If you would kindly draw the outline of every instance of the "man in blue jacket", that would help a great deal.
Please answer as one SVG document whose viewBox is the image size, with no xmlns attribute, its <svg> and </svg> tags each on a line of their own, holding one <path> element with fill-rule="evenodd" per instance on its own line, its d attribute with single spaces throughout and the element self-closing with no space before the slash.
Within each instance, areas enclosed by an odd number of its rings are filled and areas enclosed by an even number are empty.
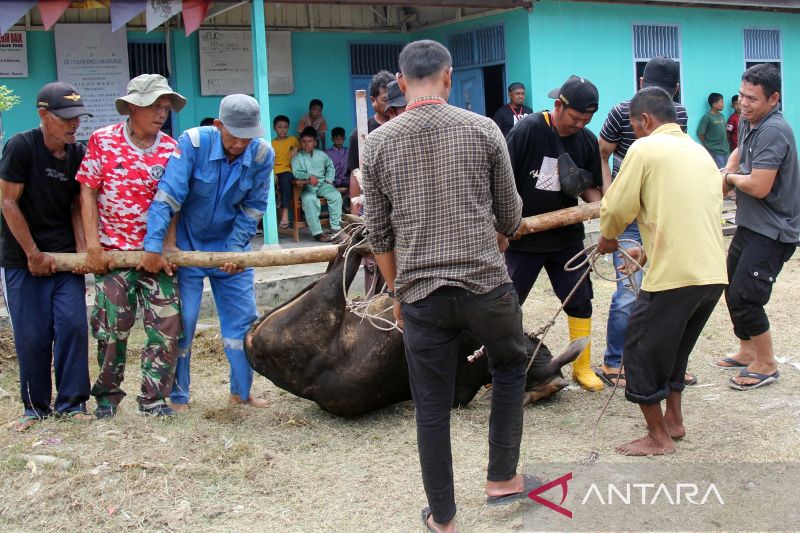
<svg viewBox="0 0 800 533">
<path fill-rule="evenodd" d="M 259 105 L 254 98 L 241 94 L 226 96 L 221 102 L 219 116 L 212 126 L 189 129 L 179 137 L 178 148 L 170 159 L 154 200 L 148 212 L 148 230 L 144 241 L 145 257 L 141 265 L 150 272 L 165 271 L 171 275 L 172 267 L 162 254 L 170 223 L 177 214 L 176 243 L 179 249 L 186 251 L 215 251 L 238 252 L 250 250 L 250 241 L 266 208 L 275 153 L 269 143 L 261 138 L 266 133 L 260 122 Z M 267 401 L 249 396 L 254 375 L 243 350 L 244 336 L 257 316 L 253 271 L 227 262 L 222 268 L 181 267 L 178 272 L 185 337 L 180 341 L 175 383 L 171 397 L 174 410 L 186 410 L 189 398 L 191 346 L 199 314 L 204 278 L 209 278 L 220 320 L 225 352 L 230 364 L 230 402 L 248 404 L 255 407 L 267 407 Z"/>
</svg>

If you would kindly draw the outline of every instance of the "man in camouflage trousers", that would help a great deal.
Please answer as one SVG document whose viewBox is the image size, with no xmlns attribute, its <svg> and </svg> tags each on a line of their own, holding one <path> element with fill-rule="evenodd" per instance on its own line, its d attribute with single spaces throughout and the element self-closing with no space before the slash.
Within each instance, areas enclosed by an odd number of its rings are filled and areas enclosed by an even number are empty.
<svg viewBox="0 0 800 533">
<path fill-rule="evenodd" d="M 110 262 L 107 250 L 142 250 L 147 227 L 146 214 L 177 141 L 159 130 L 172 110 L 178 111 L 187 103 L 183 97 L 172 91 L 163 76 L 144 74 L 130 81 L 127 95 L 116 100 L 118 113 L 130 116 L 126 121 L 97 130 L 90 137 L 87 153 L 76 178 L 81 184 L 81 210 L 88 251 L 87 268 L 96 274 L 96 299 L 91 321 L 92 332 L 98 343 L 99 376 L 91 391 L 97 402 L 96 418 L 112 418 L 125 393 L 121 388 L 124 375 L 128 336 L 135 322 L 137 306 L 141 306 L 147 339 L 141 358 L 142 378 L 141 392 L 137 398 L 140 413 L 162 417 L 173 416 L 175 412 L 165 403 L 173 384 L 178 345 L 182 330 L 178 285 L 172 275 L 173 266 L 166 264 L 161 272 L 149 273 L 140 265 L 135 269 L 116 269 Z"/>
</svg>

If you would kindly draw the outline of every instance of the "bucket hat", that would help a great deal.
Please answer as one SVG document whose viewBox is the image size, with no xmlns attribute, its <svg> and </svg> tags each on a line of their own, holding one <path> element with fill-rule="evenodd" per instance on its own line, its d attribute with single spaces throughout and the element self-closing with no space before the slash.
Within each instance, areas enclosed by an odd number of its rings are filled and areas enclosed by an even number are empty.
<svg viewBox="0 0 800 533">
<path fill-rule="evenodd" d="M 157 101 L 160 97 L 166 95 L 170 96 L 173 110 L 177 112 L 181 110 L 187 102 L 186 98 L 171 89 L 167 81 L 163 76 L 156 74 L 143 74 L 130 80 L 127 86 L 128 95 L 117 98 L 115 102 L 117 111 L 122 115 L 126 115 L 130 114 L 130 105 L 134 105 L 140 107 L 146 107 L 151 105 Z"/>
</svg>

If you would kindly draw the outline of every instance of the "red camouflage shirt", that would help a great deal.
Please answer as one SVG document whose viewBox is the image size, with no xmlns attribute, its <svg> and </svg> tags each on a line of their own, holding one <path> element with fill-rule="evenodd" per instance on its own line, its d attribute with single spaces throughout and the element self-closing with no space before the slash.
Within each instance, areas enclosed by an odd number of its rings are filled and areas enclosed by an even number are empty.
<svg viewBox="0 0 800 533">
<path fill-rule="evenodd" d="M 136 147 L 127 135 L 126 122 L 96 130 L 90 137 L 87 151 L 76 177 L 78 182 L 98 191 L 99 233 L 100 242 L 104 249 L 123 250 L 142 250 L 147 227 L 147 212 L 153 199 L 169 158 L 175 149 L 177 142 L 166 134 L 160 132 L 155 143 L 146 150 Z"/>
</svg>

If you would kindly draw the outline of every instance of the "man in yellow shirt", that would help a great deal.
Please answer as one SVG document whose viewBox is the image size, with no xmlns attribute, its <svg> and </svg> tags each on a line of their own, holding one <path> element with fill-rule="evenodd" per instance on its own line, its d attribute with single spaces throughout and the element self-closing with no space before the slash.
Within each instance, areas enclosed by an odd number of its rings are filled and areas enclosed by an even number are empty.
<svg viewBox="0 0 800 533">
<path fill-rule="evenodd" d="M 645 254 L 636 253 L 641 264 L 649 259 L 650 265 L 631 315 L 623 349 L 623 361 L 626 371 L 626 398 L 639 405 L 649 428 L 646 436 L 618 446 L 617 453 L 636 456 L 669 454 L 675 451 L 673 440 L 683 438 L 686 434 L 681 411 L 681 394 L 685 386 L 684 377 L 689 355 L 721 295 L 727 282 L 724 246 L 719 222 L 722 205 L 721 177 L 714 162 L 704 148 L 680 130 L 671 96 L 660 87 L 648 87 L 640 91 L 630 102 L 630 118 L 637 140 L 629 150 L 618 175 L 602 201 L 598 251 L 608 253 L 617 249 L 617 238 L 634 219 L 639 223 Z M 661 400 L 666 400 L 666 412 L 662 415 Z"/>
<path fill-rule="evenodd" d="M 291 182 L 293 178 L 291 160 L 296 155 L 300 145 L 297 137 L 288 135 L 290 123 L 288 117 L 279 114 L 273 121 L 273 128 L 277 135 L 271 142 L 275 154 L 274 167 L 274 174 L 279 186 L 280 200 L 279 219 L 279 226 L 284 229 L 289 227 L 288 215 L 293 199 L 293 188 Z"/>
</svg>

